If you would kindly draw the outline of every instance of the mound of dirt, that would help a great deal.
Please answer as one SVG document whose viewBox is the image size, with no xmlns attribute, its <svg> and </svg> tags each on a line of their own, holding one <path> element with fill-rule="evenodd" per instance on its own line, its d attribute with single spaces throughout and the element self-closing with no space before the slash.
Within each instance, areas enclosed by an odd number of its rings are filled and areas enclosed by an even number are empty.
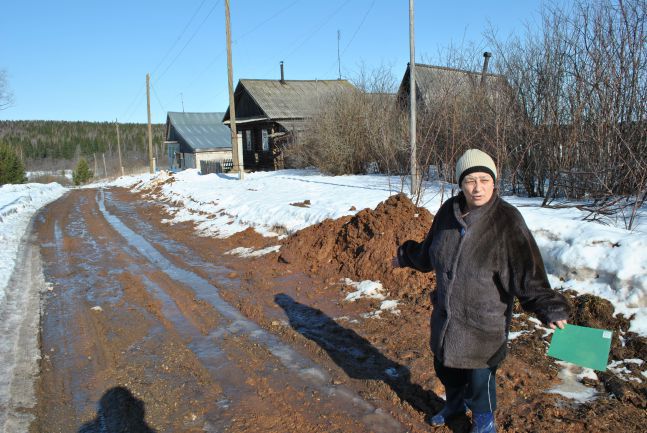
<svg viewBox="0 0 647 433">
<path fill-rule="evenodd" d="M 395 256 L 397 247 L 408 239 L 422 241 L 431 227 L 432 216 L 426 209 L 417 207 L 403 194 L 397 194 L 381 203 L 374 209 L 363 209 L 355 215 L 334 220 L 327 220 L 298 232 L 288 238 L 281 249 L 279 261 L 296 265 L 325 278 L 336 278 L 340 276 L 358 281 L 363 280 L 380 281 L 390 294 L 424 303 L 428 302 L 428 292 L 435 285 L 433 273 L 425 274 L 409 269 L 394 269 L 391 264 L 391 259 Z"/>
</svg>

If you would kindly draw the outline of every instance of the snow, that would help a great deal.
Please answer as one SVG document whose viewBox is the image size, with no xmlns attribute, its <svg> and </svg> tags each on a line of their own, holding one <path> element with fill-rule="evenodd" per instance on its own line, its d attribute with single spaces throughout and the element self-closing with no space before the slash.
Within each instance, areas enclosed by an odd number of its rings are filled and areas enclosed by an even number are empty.
<svg viewBox="0 0 647 433">
<path fill-rule="evenodd" d="M 172 175 L 167 172 L 121 177 L 113 181 L 89 185 L 85 187 L 103 187 L 118 186 L 138 190 L 155 188 L 153 199 L 163 202 L 171 216 L 165 223 L 172 224 L 185 221 L 195 222 L 200 236 L 226 237 L 251 227 L 263 235 L 280 238 L 326 219 L 352 215 L 364 208 L 373 208 L 391 195 L 402 191 L 403 178 L 378 175 L 352 176 L 325 176 L 314 170 L 287 170 L 247 174 L 243 182 L 235 176 L 223 174 L 199 175 L 197 170 L 186 170 Z M 647 336 L 647 208 L 640 209 L 634 231 L 625 230 L 623 219 L 605 220 L 606 225 L 582 220 L 587 214 L 574 207 L 542 208 L 540 199 L 503 197 L 519 209 L 538 244 L 553 286 L 597 295 L 612 302 L 617 312 L 633 317 L 630 330 Z M 68 190 L 57 183 L 46 184 L 7 185 L 0 187 L 0 239 L 5 247 L 0 252 L 0 308 L 3 308 L 7 283 L 14 269 L 19 245 L 32 217 L 41 207 L 63 195 Z M 361 316 L 367 318 L 378 318 L 384 310 L 398 315 L 398 301 L 386 299 L 388 289 L 373 281 L 354 282 L 345 278 L 344 283 L 354 289 L 346 298 L 349 303 L 365 296 L 382 301 L 379 309 Z M 552 391 L 584 402 L 594 397 L 594 391 L 578 383 L 584 377 L 596 378 L 594 372 L 564 364 L 560 375 L 564 383 Z M 434 214 L 441 204 L 442 189 L 446 198 L 453 185 L 430 182 L 424 185 L 420 203 Z M 260 250 L 238 248 L 231 250 L 230 254 L 253 257 L 277 251 L 279 247 L 273 246 Z M 645 361 L 628 359 L 610 364 L 609 369 L 622 376 L 628 371 L 627 364 Z M 550 334 L 552 330 L 545 328 L 535 319 L 531 319 L 535 326 Z M 311 202 L 307 207 L 294 206 L 305 201 Z M 509 336 L 515 338 L 527 331 L 520 331 Z"/>
<path fill-rule="evenodd" d="M 235 175 L 219 174 L 199 175 L 198 170 L 185 170 L 172 176 L 167 172 L 123 177 L 109 184 L 136 189 L 159 187 L 159 198 L 165 202 L 172 217 L 167 220 L 169 224 L 190 220 L 197 224 L 199 235 L 226 237 L 250 227 L 266 236 L 280 236 L 292 233 L 326 219 L 352 215 L 364 208 L 373 208 L 391 195 L 400 192 L 404 179 L 379 175 L 325 176 L 314 170 L 289 170 L 249 173 L 242 182 Z M 632 231 L 626 230 L 622 219 L 604 221 L 608 225 L 582 220 L 588 213 L 572 207 L 541 208 L 541 199 L 506 196 L 505 200 L 517 206 L 524 217 L 538 244 L 553 286 L 597 295 L 612 302 L 617 311 L 629 317 L 635 314 L 630 330 L 647 336 L 647 221 L 647 208 L 639 209 L 637 227 Z M 420 203 L 434 214 L 441 204 L 441 191 L 443 187 L 445 200 L 453 185 L 427 181 L 423 186 L 424 192 Z M 294 206 L 290 203 L 300 203 L 310 200 L 309 207 Z"/>
<path fill-rule="evenodd" d="M 69 169 L 64 170 L 46 171 L 29 171 L 25 173 L 28 180 L 31 180 L 47 176 L 60 176 L 64 177 L 70 181 L 72 181 L 73 177 L 73 170 Z"/>
<path fill-rule="evenodd" d="M 555 362 L 562 367 L 557 376 L 563 381 L 554 388 L 547 391 L 549 393 L 562 395 L 567 398 L 575 400 L 580 403 L 584 403 L 595 399 L 597 392 L 594 388 L 588 387 L 581 383 L 581 379 L 585 377 L 593 377 L 594 373 L 585 368 L 578 367 L 569 363 L 559 361 Z"/>
<path fill-rule="evenodd" d="M 352 302 L 362 298 L 373 298 L 382 300 L 386 298 L 382 293 L 384 290 L 382 285 L 378 280 L 378 282 L 367 280 L 359 282 L 355 282 L 347 278 L 342 281 L 347 285 L 356 289 L 355 291 L 350 293 L 346 296 L 345 301 Z"/>
<path fill-rule="evenodd" d="M 235 255 L 241 257 L 259 257 L 271 253 L 280 251 L 281 245 L 276 245 L 274 246 L 270 246 L 259 250 L 255 250 L 252 248 L 242 247 L 238 247 L 226 252 L 224 254 Z"/>
<path fill-rule="evenodd" d="M 42 184 L 31 183 L 16 185 L 7 184 L 0 187 L 0 243 L 3 247 L 0 251 L 0 309 L 3 307 L 7 285 L 15 266 L 20 243 L 32 217 L 41 207 L 55 200 L 68 190 L 57 183 Z"/>
</svg>

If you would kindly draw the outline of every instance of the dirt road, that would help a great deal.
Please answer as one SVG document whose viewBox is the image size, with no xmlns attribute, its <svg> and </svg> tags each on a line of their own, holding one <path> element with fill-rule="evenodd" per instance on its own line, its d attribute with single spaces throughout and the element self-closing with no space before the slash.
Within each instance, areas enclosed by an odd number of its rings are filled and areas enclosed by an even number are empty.
<svg viewBox="0 0 647 433">
<path fill-rule="evenodd" d="M 431 217 L 409 201 L 394 197 L 372 210 L 309 227 L 284 240 L 262 237 L 250 229 L 226 239 L 198 236 L 192 224 L 167 225 L 167 204 L 157 201 L 154 188 L 137 195 L 122 189 L 74 190 L 39 213 L 34 224 L 45 279 L 51 290 L 45 290 L 41 323 L 41 369 L 37 387 L 37 400 L 31 432 L 80 432 L 126 431 L 255 433 L 260 432 L 428 432 L 425 416 L 440 409 L 443 389 L 433 372 L 433 356 L 428 349 L 431 276 L 388 266 L 394 246 L 404 239 L 423 237 Z M 498 402 L 497 421 L 501 432 L 639 432 L 647 421 L 644 382 L 622 381 L 607 373 L 589 384 L 596 398 L 583 404 L 548 392 L 561 383 L 562 367 L 546 356 L 546 334 L 519 311 L 512 324 L 519 335 L 510 345 L 510 354 L 497 373 Z M 577 308 L 571 322 L 626 331 L 627 321 L 602 308 L 605 301 L 573 296 Z M 397 301 L 397 311 L 380 311 L 380 300 L 344 301 L 348 291 L 345 279 L 382 281 Z M 617 341 L 612 350 L 613 359 L 646 358 L 644 338 L 623 331 L 624 342 Z M 281 249 L 260 257 L 240 258 L 231 251 L 240 246 L 257 250 L 280 245 Z M 468 432 L 469 417 L 460 417 L 437 432 Z M 638 378 L 644 376 L 641 366 L 632 373 Z"/>
<path fill-rule="evenodd" d="M 102 397 L 103 415 L 97 418 L 94 425 L 112 422 L 107 418 L 122 406 L 143 407 L 147 425 L 160 432 L 198 431 L 355 432 L 398 432 L 406 429 L 383 409 L 360 397 L 356 392 L 333 379 L 327 369 L 245 316 L 236 308 L 223 299 L 221 290 L 234 290 L 241 285 L 236 273 L 220 264 L 217 256 L 206 262 L 191 248 L 191 238 L 182 244 L 166 236 L 159 227 L 139 217 L 134 202 L 118 200 L 112 192 L 99 190 L 75 190 L 43 211 L 37 220 L 36 228 L 42 249 L 45 275 L 53 290 L 47 295 L 42 322 L 42 375 L 40 380 L 37 419 L 32 431 L 63 432 L 75 431 L 95 417 L 97 403 Z M 129 410 L 134 423 L 141 422 L 141 411 Z M 108 393 L 115 386 L 124 387 Z"/>
</svg>

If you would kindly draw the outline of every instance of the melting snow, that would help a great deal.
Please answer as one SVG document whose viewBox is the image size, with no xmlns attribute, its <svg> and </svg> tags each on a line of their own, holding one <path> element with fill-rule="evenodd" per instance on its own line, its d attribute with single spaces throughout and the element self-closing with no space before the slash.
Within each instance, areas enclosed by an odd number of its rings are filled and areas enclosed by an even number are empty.
<svg viewBox="0 0 647 433">
<path fill-rule="evenodd" d="M 281 245 L 276 245 L 257 250 L 252 249 L 254 248 L 238 247 L 226 252 L 225 254 L 236 255 L 242 257 L 257 257 L 265 255 L 271 253 L 280 251 Z"/>
</svg>

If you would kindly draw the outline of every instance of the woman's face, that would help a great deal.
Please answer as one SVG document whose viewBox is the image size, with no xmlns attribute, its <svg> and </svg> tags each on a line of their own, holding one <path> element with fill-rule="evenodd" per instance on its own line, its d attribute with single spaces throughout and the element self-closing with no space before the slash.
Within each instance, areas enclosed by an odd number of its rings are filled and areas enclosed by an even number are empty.
<svg viewBox="0 0 647 433">
<path fill-rule="evenodd" d="M 461 187 L 466 199 L 468 209 L 473 209 L 481 206 L 487 203 L 492 197 L 494 190 L 494 181 L 490 174 L 483 172 L 475 172 L 465 176 L 462 182 Z"/>
</svg>

